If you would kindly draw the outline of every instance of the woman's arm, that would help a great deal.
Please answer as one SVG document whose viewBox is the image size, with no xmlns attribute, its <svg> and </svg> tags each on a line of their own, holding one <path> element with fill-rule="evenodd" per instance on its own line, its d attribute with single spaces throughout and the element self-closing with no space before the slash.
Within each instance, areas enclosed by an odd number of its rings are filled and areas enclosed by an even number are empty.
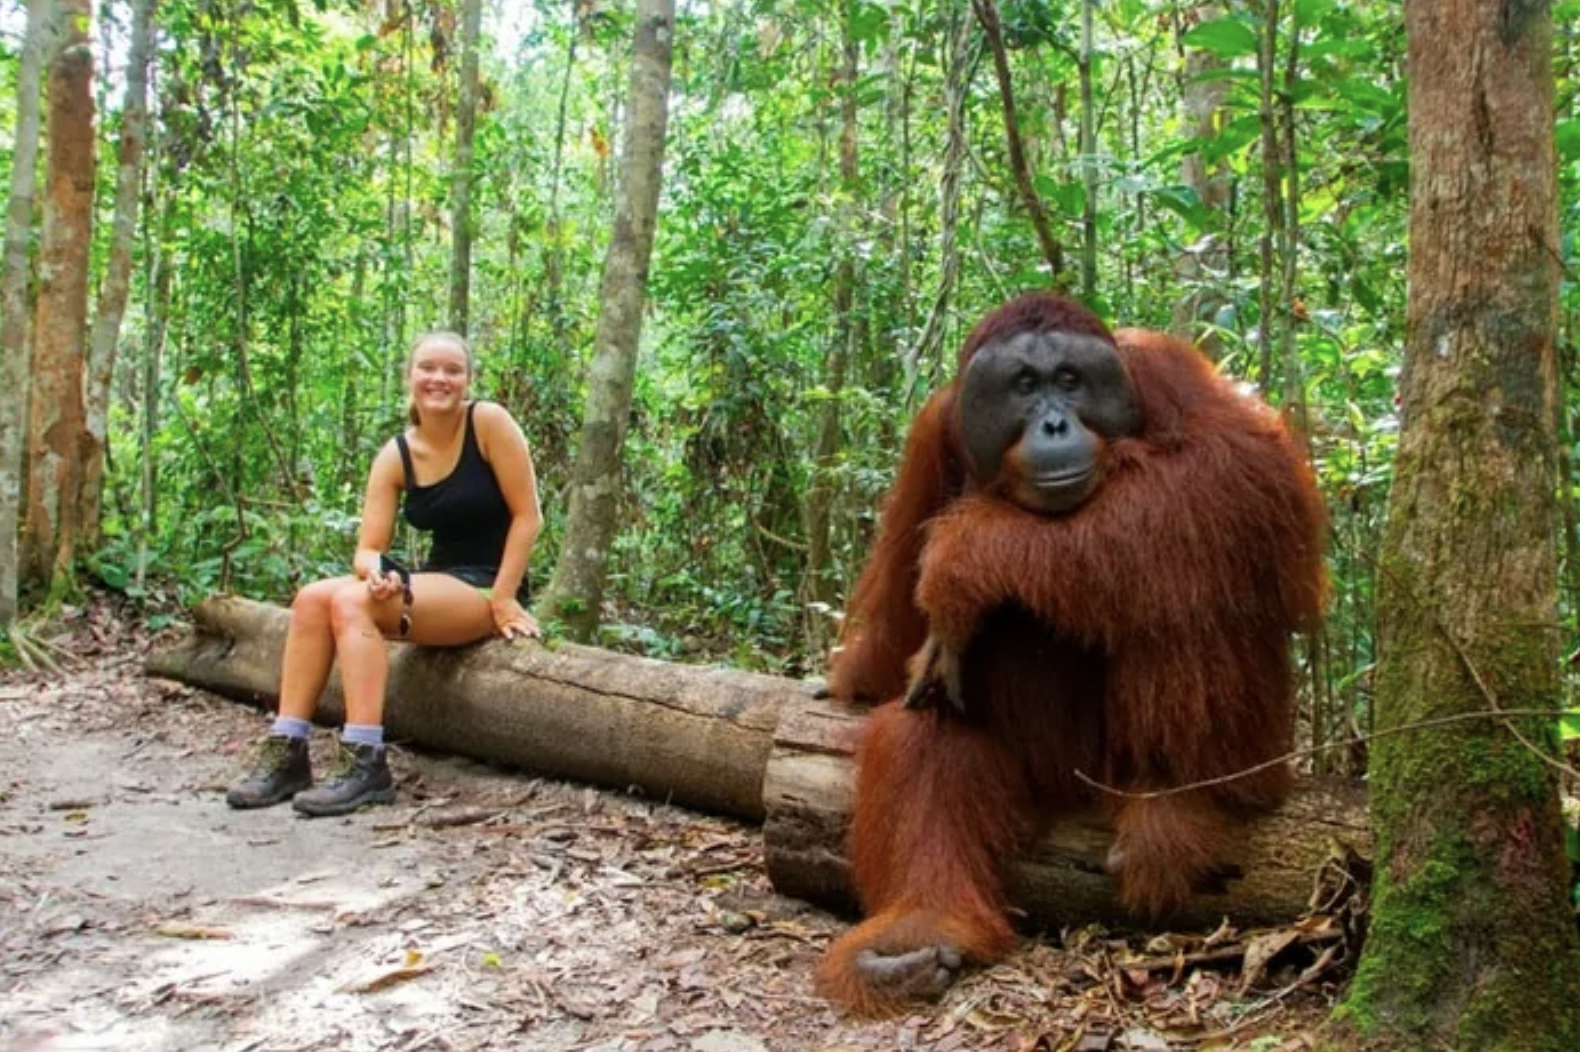
<svg viewBox="0 0 1580 1052">
<path fill-rule="evenodd" d="M 403 484 L 403 473 L 398 450 L 393 440 L 385 444 L 376 457 L 370 470 L 362 511 L 357 550 L 353 559 L 353 572 L 358 578 L 369 579 L 376 575 L 379 554 L 388 550 L 392 538 L 400 491 Z"/>
<path fill-rule="evenodd" d="M 504 407 L 491 402 L 478 402 L 473 419 L 482 453 L 492 470 L 513 516 L 493 589 L 493 604 L 496 622 L 502 634 L 511 635 L 510 626 L 518 617 L 524 618 L 531 630 L 527 634 L 536 634 L 536 624 L 519 607 L 516 597 L 542 524 L 542 518 L 535 471 L 526 438 L 518 424 Z"/>
</svg>

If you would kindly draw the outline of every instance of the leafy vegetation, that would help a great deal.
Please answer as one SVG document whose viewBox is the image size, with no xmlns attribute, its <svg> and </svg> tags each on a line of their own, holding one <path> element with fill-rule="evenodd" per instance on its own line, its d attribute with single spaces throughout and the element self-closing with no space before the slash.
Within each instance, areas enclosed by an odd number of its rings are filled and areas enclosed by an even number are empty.
<svg viewBox="0 0 1580 1052">
<path fill-rule="evenodd" d="M 806 512 L 823 406 L 837 398 L 843 432 L 832 467 L 835 577 L 842 595 L 860 566 L 906 425 L 974 318 L 1015 290 L 1074 278 L 1048 273 L 1011 171 L 991 56 L 967 5 L 859 0 L 727 0 L 680 11 L 665 186 L 626 466 L 625 528 L 615 547 L 603 642 L 667 656 L 811 673 L 836 612 L 808 601 Z M 101 542 L 83 565 L 109 587 L 189 602 L 221 588 L 284 601 L 302 581 L 345 567 L 367 463 L 401 420 L 400 369 L 411 337 L 447 323 L 450 163 L 459 89 L 459 6 L 446 0 L 410 3 L 167 0 L 158 7 L 160 41 L 134 285 L 115 376 Z M 1310 729 L 1321 739 L 1366 726 L 1373 661 L 1375 553 L 1398 429 L 1394 392 L 1404 331 L 1407 164 L 1401 9 L 1383 0 L 1301 0 L 1283 7 L 1269 97 L 1259 70 L 1263 6 L 1123 0 L 1097 5 L 1091 80 L 1097 146 L 1091 183 L 1078 150 L 1079 6 L 1074 0 L 999 0 L 1021 136 L 1056 237 L 1075 254 L 1090 186 L 1096 189 L 1097 305 L 1117 323 L 1172 327 L 1188 302 L 1225 368 L 1302 415 L 1332 511 L 1333 613 L 1326 631 L 1304 648 Z M 481 354 L 480 394 L 506 402 L 527 426 L 549 520 L 530 573 L 540 587 L 556 559 L 611 215 L 631 21 L 626 4 L 492 4 L 474 157 L 471 335 Z M 1580 301 L 1575 275 L 1580 212 L 1580 2 L 1556 3 L 1564 371 L 1573 374 Z M 108 2 L 98 16 L 102 158 L 113 157 L 127 5 Z M 1580 608 L 1574 489 L 1567 492 L 1565 623 L 1571 637 Z M 18 33 L 0 36 L 0 127 L 13 124 Z M 842 262 L 856 275 L 848 327 L 841 326 L 833 285 Z M 844 333 L 853 332 L 851 368 L 836 387 L 829 368 Z M 1182 107 L 1211 89 L 1210 120 L 1197 128 Z M 841 179 L 840 139 L 854 134 L 856 180 Z M 857 50 L 855 83 L 839 78 L 842 37 Z M 109 208 L 114 172 L 101 161 L 99 206 Z M 1269 184 L 1266 130 L 1271 124 L 1279 172 Z M 1563 434 L 1575 456 L 1572 383 Z M 853 94 L 855 126 L 842 127 L 844 93 Z M 10 29 L 24 4 L 0 4 Z"/>
</svg>

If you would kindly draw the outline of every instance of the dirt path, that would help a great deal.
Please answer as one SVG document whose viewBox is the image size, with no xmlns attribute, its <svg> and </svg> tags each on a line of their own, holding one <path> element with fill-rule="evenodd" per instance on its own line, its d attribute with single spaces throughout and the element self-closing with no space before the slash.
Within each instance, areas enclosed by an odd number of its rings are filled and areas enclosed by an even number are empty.
<svg viewBox="0 0 1580 1052">
<path fill-rule="evenodd" d="M 1005 1049 L 1235 1048 L 1294 1049 L 1322 1001 L 1228 1002 L 1213 976 L 1114 994 L 1089 962 L 1109 957 L 1031 945 L 1011 963 L 967 979 L 936 1009 L 885 1023 L 848 1023 L 811 993 L 810 970 L 840 921 L 773 894 L 764 879 L 756 829 L 634 798 L 400 750 L 400 802 L 343 819 L 301 820 L 285 807 L 243 814 L 226 809 L 221 796 L 263 725 L 257 715 L 233 703 L 139 675 L 142 643 L 100 611 L 72 630 L 71 648 L 88 659 L 77 670 L 50 678 L 0 677 L 0 1048 L 20 1052 L 275 1052 L 484 1049 L 713 1052 Z M 1204 1046 L 1200 1038 L 1243 1017 L 1254 1023 Z"/>
</svg>

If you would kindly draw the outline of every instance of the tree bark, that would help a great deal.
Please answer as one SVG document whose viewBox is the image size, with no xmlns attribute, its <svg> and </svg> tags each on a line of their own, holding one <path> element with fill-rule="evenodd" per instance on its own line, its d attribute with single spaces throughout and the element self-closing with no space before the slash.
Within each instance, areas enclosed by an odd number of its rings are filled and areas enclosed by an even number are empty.
<svg viewBox="0 0 1580 1052">
<path fill-rule="evenodd" d="M 763 822 L 768 872 L 779 892 L 838 909 L 852 905 L 844 843 L 855 775 L 851 749 L 865 710 L 814 698 L 807 683 L 737 671 L 683 666 L 584 647 L 492 642 L 456 651 L 424 650 L 393 643 L 387 719 L 391 735 L 418 745 L 657 797 L 700 809 Z M 1213 926 L 1226 915 L 1241 924 L 1286 922 L 1305 911 L 1316 874 L 1337 850 L 1368 851 L 1363 791 L 1336 780 L 1305 783 L 1283 809 L 1250 825 L 1222 887 L 1205 895 L 1190 912 L 1170 919 L 1170 926 Z M 278 607 L 237 599 L 215 599 L 197 607 L 195 633 L 149 659 L 148 670 L 268 709 L 275 703 L 288 614 Z M 1098 819 L 1089 817 L 1059 825 L 1018 867 L 1018 902 L 1033 918 L 1052 923 L 1125 920 L 1103 868 L 1112 837 Z M 316 713 L 320 722 L 337 723 L 343 714 L 338 686 L 333 680 Z"/>
<path fill-rule="evenodd" d="M 453 329 L 464 336 L 468 334 L 472 235 L 472 215 L 471 202 L 473 143 L 477 109 L 482 0 L 462 0 L 462 58 L 452 190 L 452 256 L 450 290 L 450 323 Z"/>
<path fill-rule="evenodd" d="M 70 575 L 79 529 L 84 423 L 83 381 L 94 174 L 94 106 L 92 94 L 92 56 L 89 38 L 90 0 L 63 0 L 57 7 L 59 47 L 49 63 L 46 194 L 40 249 L 40 266 L 29 412 L 29 454 L 28 495 L 19 570 L 25 582 L 46 586 Z"/>
<path fill-rule="evenodd" d="M 624 136 L 614 230 L 606 256 L 599 297 L 600 311 L 588 381 L 588 399 L 570 491 L 569 509 L 560 555 L 540 613 L 561 621 L 576 638 L 587 639 L 600 621 L 608 549 L 616 533 L 622 446 L 632 398 L 648 272 L 656 224 L 667 123 L 675 26 L 674 0 L 639 0 L 631 71 L 629 117 Z"/>
<path fill-rule="evenodd" d="M 1407 0 L 1411 201 L 1407 359 L 1401 380 L 1402 431 L 1379 566 L 1380 665 L 1375 687 L 1379 730 L 1420 720 L 1507 708 L 1549 709 L 1559 707 L 1554 428 L 1558 270 L 1551 19 L 1547 3 L 1481 0 Z M 1554 774 L 1546 761 L 1556 749 L 1553 720 L 1496 718 L 1377 739 L 1371 758 L 1372 816 L 1379 851 L 1370 935 L 1338 1022 L 1341 1047 L 1552 1052 L 1580 1048 L 1580 963 Z"/>
<path fill-rule="evenodd" d="M 107 453 L 107 420 L 117 344 L 129 292 L 141 189 L 142 161 L 146 144 L 148 67 L 152 57 L 152 23 L 158 0 L 134 0 L 132 14 L 132 28 L 127 63 L 114 210 L 108 262 L 101 286 L 90 339 L 85 398 L 86 427 L 80 520 L 88 545 L 97 545 Z"/>
<path fill-rule="evenodd" d="M 0 294 L 0 407 L 0 628 L 8 628 L 18 616 L 18 525 L 22 518 L 25 466 L 24 453 L 29 385 L 27 326 L 27 289 L 30 275 L 29 244 L 40 132 L 42 67 L 49 25 L 50 0 L 30 0 L 17 74 L 18 92 Z"/>
</svg>

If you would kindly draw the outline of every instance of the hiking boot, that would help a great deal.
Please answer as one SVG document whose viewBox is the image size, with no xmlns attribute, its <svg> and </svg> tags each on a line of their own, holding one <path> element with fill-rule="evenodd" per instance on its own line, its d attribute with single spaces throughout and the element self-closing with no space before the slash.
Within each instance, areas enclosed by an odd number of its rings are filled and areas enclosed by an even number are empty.
<svg viewBox="0 0 1580 1052">
<path fill-rule="evenodd" d="M 365 805 L 392 803 L 396 795 L 392 776 L 387 763 L 385 747 L 340 741 L 336 769 L 321 785 L 296 796 L 293 801 L 294 810 L 312 817 L 334 816 L 347 814 Z"/>
<path fill-rule="evenodd" d="M 311 787 L 313 780 L 307 739 L 270 734 L 260 745 L 255 767 L 244 779 L 230 787 L 226 795 L 226 803 L 234 809 L 249 809 L 267 807 L 280 803 Z"/>
</svg>

